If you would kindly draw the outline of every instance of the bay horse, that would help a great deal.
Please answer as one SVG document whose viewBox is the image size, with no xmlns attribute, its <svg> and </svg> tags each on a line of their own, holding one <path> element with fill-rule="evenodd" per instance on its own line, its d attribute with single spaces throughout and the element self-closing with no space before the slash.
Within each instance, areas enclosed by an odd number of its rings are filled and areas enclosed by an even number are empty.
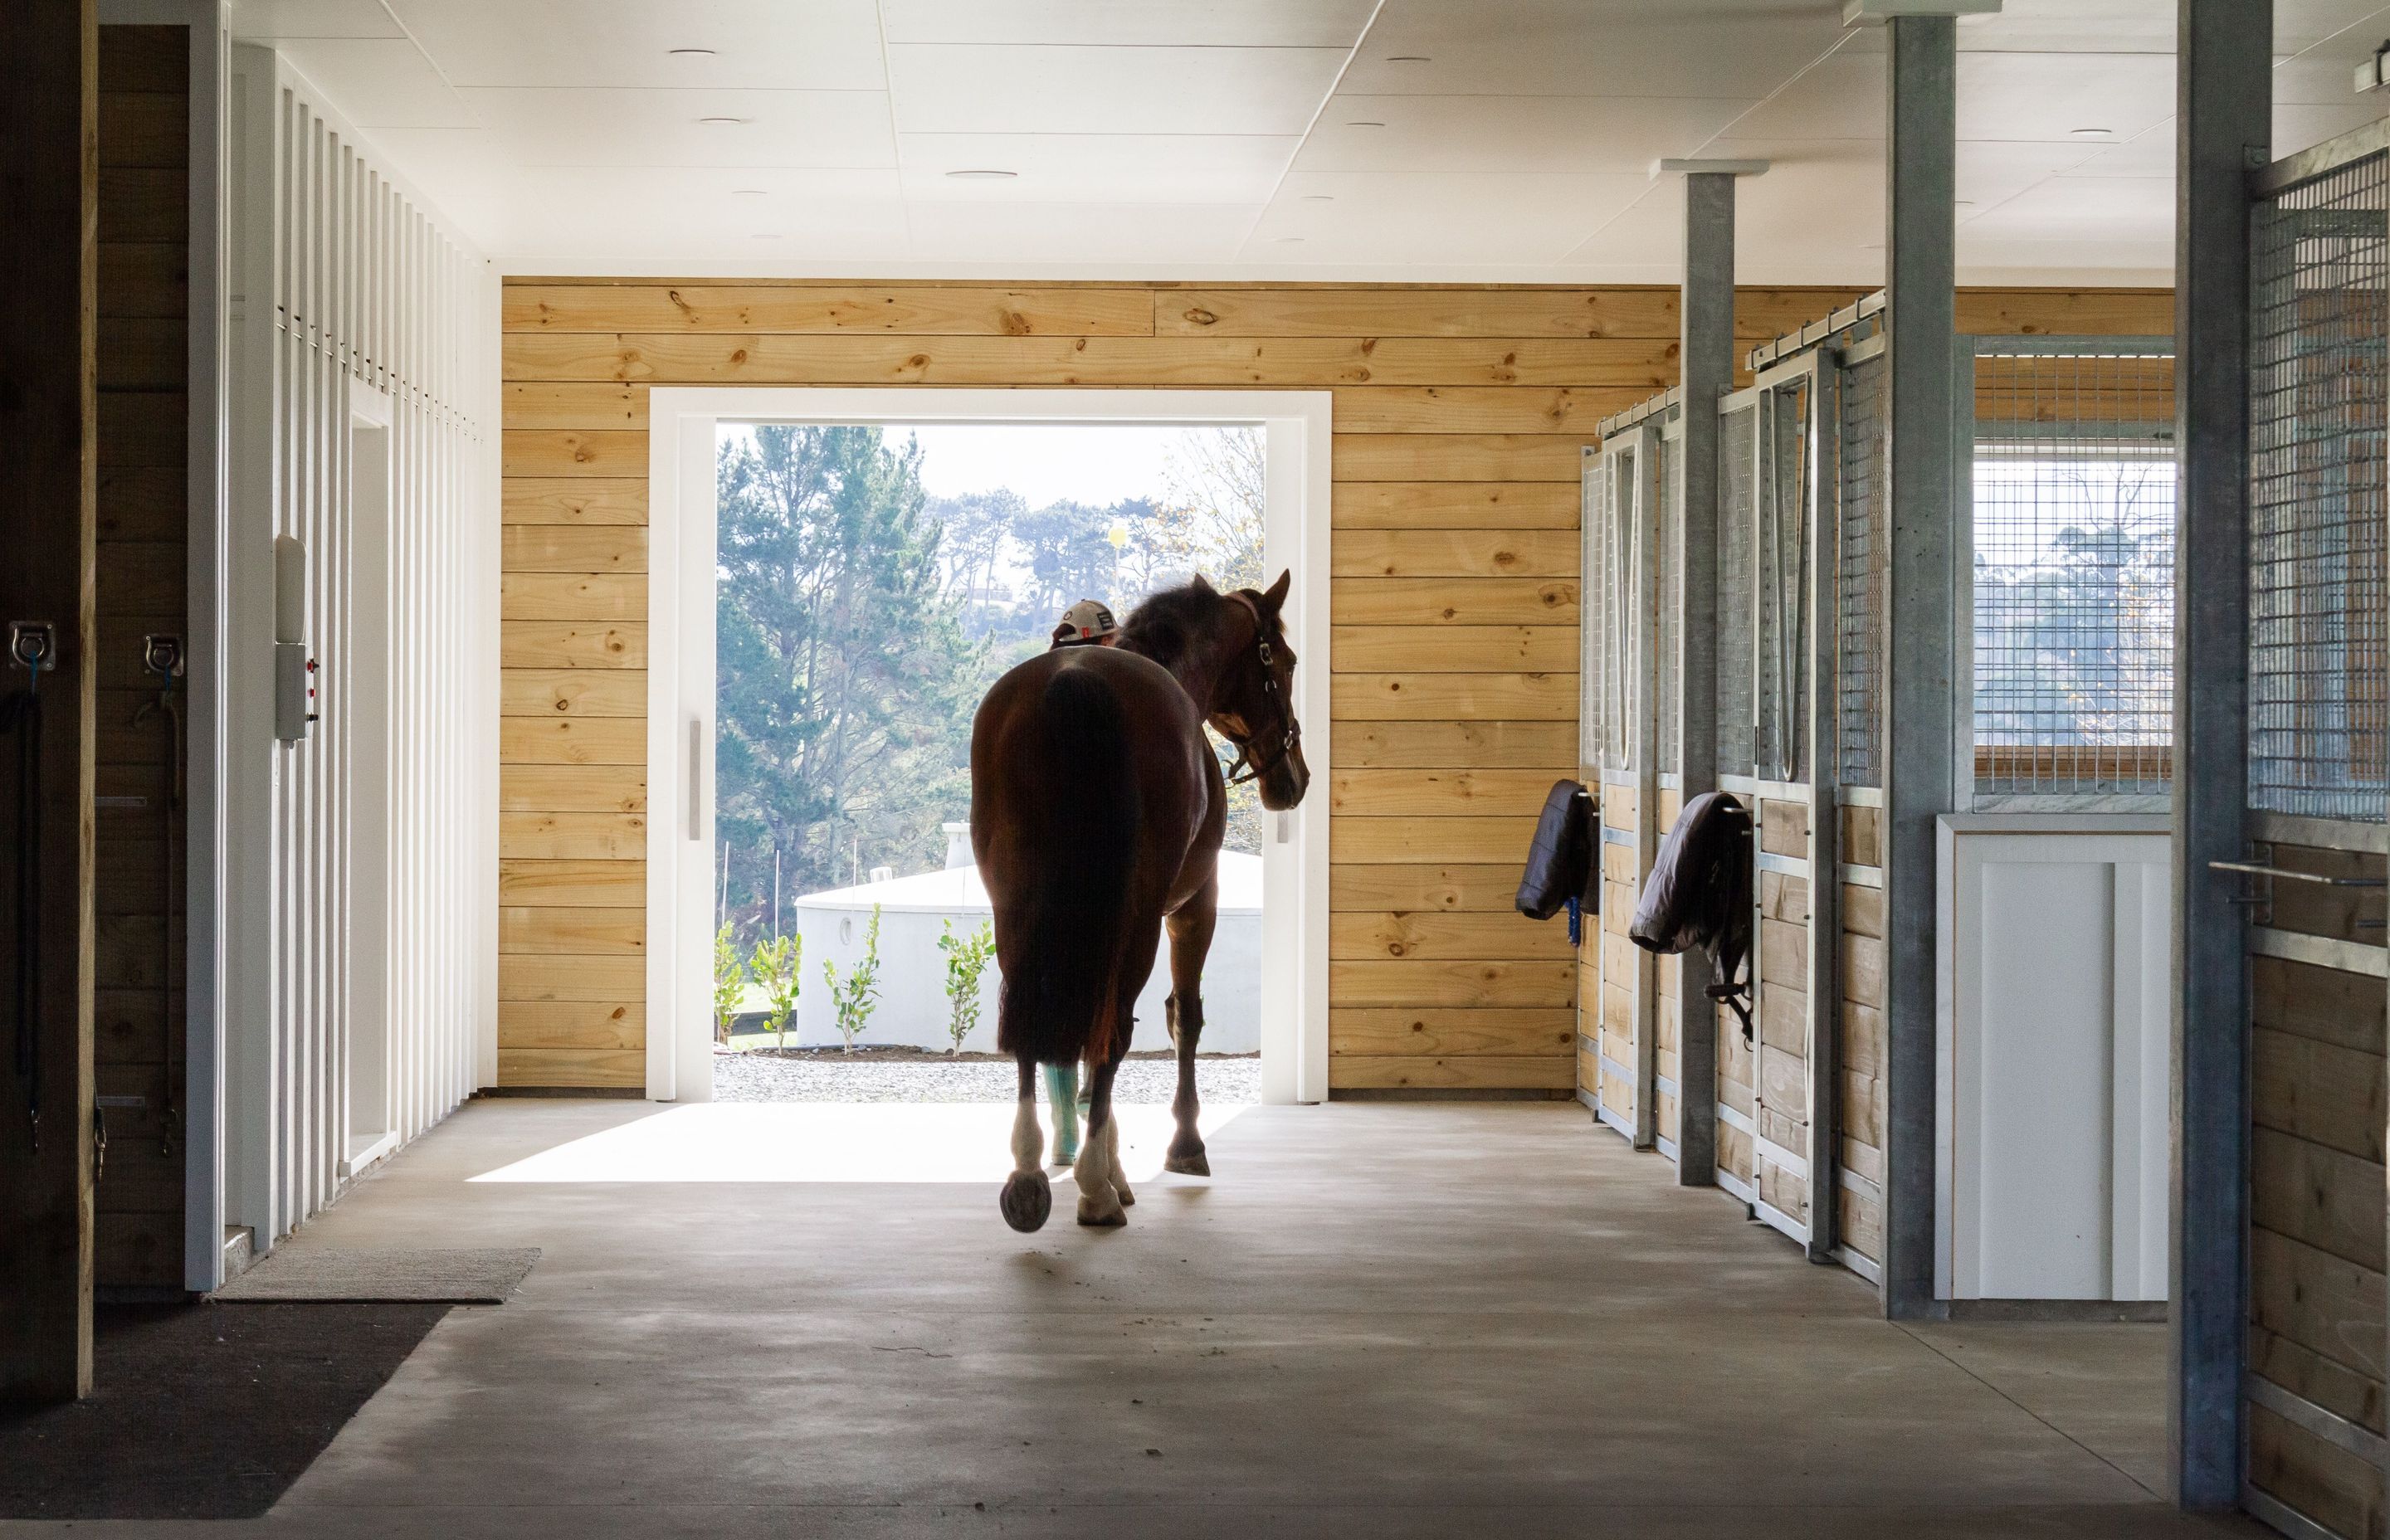
<svg viewBox="0 0 2390 1540">
<path fill-rule="evenodd" d="M 1115 646 L 1060 648 L 1017 665 L 992 687 L 973 720 L 970 840 L 991 904 L 1000 982 L 997 1043 L 1018 1064 L 1018 1107 L 1011 1145 L 1016 1166 L 999 1195 L 1002 1215 L 1019 1232 L 1040 1229 L 1052 1208 L 1034 1096 L 1039 1065 L 1088 1065 L 1092 1089 L 1075 1171 L 1079 1224 L 1118 1226 L 1134 1197 L 1121 1174 L 1111 1087 L 1132 1040 L 1134 1005 L 1150 976 L 1166 927 L 1172 987 L 1165 1012 L 1178 1063 L 1168 1171 L 1208 1175 L 1208 1158 L 1197 1127 L 1196 1055 L 1202 1024 L 1201 971 L 1214 934 L 1228 781 L 1202 729 L 1207 723 L 1238 748 L 1240 768 L 1270 811 L 1297 806 L 1309 784 L 1291 694 L 1295 662 L 1280 621 L 1291 572 L 1266 590 L 1216 591 L 1204 578 L 1150 596 L 1127 617 Z"/>
</svg>

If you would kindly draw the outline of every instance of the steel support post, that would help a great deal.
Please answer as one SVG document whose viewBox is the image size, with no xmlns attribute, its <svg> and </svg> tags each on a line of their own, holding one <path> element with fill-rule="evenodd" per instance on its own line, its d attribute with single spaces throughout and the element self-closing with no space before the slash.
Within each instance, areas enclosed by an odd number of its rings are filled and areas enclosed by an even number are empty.
<svg viewBox="0 0 2390 1540">
<path fill-rule="evenodd" d="M 1936 964 L 1935 878 L 1937 817 L 1955 807 L 1953 608 L 1961 571 L 1951 533 L 1958 471 L 1951 388 L 1955 351 L 1955 18 L 1899 14 L 1888 24 L 1886 282 L 1889 326 L 1890 638 L 1888 676 L 1886 1067 L 1884 1306 L 1893 1319 L 1934 1315 L 1934 1252 L 1936 1153 Z"/>
<path fill-rule="evenodd" d="M 1674 765 L 1685 802 L 1715 788 L 1717 672 L 1716 604 L 1720 419 L 1715 404 L 1732 383 L 1736 173 L 1692 170 L 1686 176 L 1680 312 L 1682 434 L 1676 464 L 1682 490 L 1676 571 L 1679 576 L 1677 763 Z M 1681 956 L 1677 1009 L 1678 1107 L 1677 1180 L 1683 1187 L 1715 1185 L 1715 1007 L 1704 992 L 1714 963 L 1707 949 L 1691 949 Z"/>
<path fill-rule="evenodd" d="M 2173 1025 L 2171 1271 L 2169 1443 L 2178 1499 L 2187 1508 L 2231 1508 L 2242 1496 L 2242 1351 L 2248 1328 L 2244 1262 L 2249 1112 L 2244 924 L 2235 879 L 2209 863 L 2244 858 L 2247 704 L 2246 682 L 2251 203 L 2246 176 L 2270 160 L 2270 74 L 2273 37 L 2271 0 L 2178 0 L 2176 284 L 2178 497 L 2173 873 L 2177 988 Z"/>
</svg>

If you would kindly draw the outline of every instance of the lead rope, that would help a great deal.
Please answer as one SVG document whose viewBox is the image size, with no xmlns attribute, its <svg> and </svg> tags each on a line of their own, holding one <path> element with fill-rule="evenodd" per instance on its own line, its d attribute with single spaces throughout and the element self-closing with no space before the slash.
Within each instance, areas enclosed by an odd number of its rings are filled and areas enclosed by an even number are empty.
<svg viewBox="0 0 2390 1540">
<path fill-rule="evenodd" d="M 17 816 L 16 955 L 14 1060 L 16 1072 L 25 1088 L 27 1115 L 32 1151 L 39 1152 L 43 1084 L 37 1024 L 41 996 L 39 899 L 41 717 L 38 681 L 49 661 L 46 647 L 20 648 L 19 661 L 31 669 L 31 680 L 0 704 L 0 728 L 14 732 L 20 747 Z"/>
</svg>

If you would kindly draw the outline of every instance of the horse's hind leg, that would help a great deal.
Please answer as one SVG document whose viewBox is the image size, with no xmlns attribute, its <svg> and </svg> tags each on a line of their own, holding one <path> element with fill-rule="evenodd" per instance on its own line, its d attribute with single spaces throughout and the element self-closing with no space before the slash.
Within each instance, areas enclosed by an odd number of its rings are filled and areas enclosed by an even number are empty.
<svg viewBox="0 0 2390 1540">
<path fill-rule="evenodd" d="M 1217 883 L 1215 878 L 1167 920 L 1171 955 L 1172 992 L 1167 1001 L 1168 1023 L 1176 1055 L 1177 1078 L 1172 1110 L 1177 1127 L 1164 1161 L 1164 1170 L 1179 1174 L 1209 1176 L 1207 1150 L 1198 1130 L 1200 1105 L 1196 1084 L 1196 1059 L 1203 1021 L 1201 976 L 1216 921 Z"/>
<path fill-rule="evenodd" d="M 1017 1110 L 1011 1147 L 1016 1167 L 1001 1189 L 999 1207 L 1008 1224 L 1018 1232 L 1034 1232 L 1046 1223 L 1051 1209 L 1051 1187 L 1041 1164 L 1043 1139 L 1035 1107 L 1036 1063 L 1026 1053 L 1017 1056 Z"/>
<path fill-rule="evenodd" d="M 1118 1141 L 1112 1104 L 1112 1084 L 1120 1056 L 1116 1055 L 1108 1061 L 1090 1067 L 1092 1096 L 1084 1142 L 1074 1174 L 1080 1191 L 1077 1218 L 1082 1226 L 1114 1226 L 1125 1224 L 1124 1207 L 1134 1200 L 1119 1183 Z"/>
<path fill-rule="evenodd" d="M 1044 1072 L 1055 1134 L 1055 1145 L 1051 1164 L 1071 1166 L 1076 1160 L 1080 1139 L 1079 1069 L 1075 1063 L 1046 1065 Z"/>
<path fill-rule="evenodd" d="M 1107 1117 L 1104 1132 L 1107 1146 L 1108 1174 L 1116 1196 L 1124 1207 L 1134 1206 L 1136 1199 L 1125 1179 L 1119 1154 L 1119 1127 L 1117 1115 Z M 1113 1072 L 1125 1059 L 1130 1046 L 1124 1037 L 1118 1046 L 1112 1064 Z M 1125 1020 L 1129 1007 L 1125 1003 L 1122 1008 Z"/>
</svg>

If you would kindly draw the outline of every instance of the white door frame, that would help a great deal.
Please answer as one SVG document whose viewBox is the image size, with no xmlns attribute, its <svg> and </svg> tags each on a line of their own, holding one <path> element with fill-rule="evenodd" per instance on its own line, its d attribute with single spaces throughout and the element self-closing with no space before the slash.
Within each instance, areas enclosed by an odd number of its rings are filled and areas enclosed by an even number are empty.
<svg viewBox="0 0 2390 1540">
<path fill-rule="evenodd" d="M 1330 713 L 1330 392 L 1227 390 L 659 387 L 649 392 L 647 1096 L 655 1100 L 708 1100 L 712 1087 L 711 982 L 715 676 L 715 453 L 720 423 L 748 421 L 873 425 L 1044 423 L 1262 426 L 1266 430 L 1265 561 L 1295 574 L 1286 615 L 1289 639 L 1301 662 L 1294 690 L 1309 761 L 1322 779 L 1332 762 Z M 1264 850 L 1263 1099 L 1274 1103 L 1323 1101 L 1327 1095 L 1329 862 L 1327 789 L 1317 784 L 1302 807 L 1273 818 Z"/>
</svg>

